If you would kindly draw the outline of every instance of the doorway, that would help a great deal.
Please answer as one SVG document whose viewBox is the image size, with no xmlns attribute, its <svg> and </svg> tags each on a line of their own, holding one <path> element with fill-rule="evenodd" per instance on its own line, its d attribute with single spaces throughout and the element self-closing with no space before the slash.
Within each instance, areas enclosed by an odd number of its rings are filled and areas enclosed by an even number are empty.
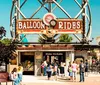
<svg viewBox="0 0 100 85">
<path fill-rule="evenodd" d="M 61 62 L 65 62 L 65 52 L 44 52 L 43 55 L 43 60 L 48 60 L 46 61 L 52 63 L 56 61 L 57 61 L 59 65 Z"/>
<path fill-rule="evenodd" d="M 23 66 L 23 75 L 34 75 L 34 57 L 33 53 L 29 52 L 25 53 L 27 52 L 22 52 L 21 55 L 21 60 L 20 60 Z"/>
</svg>

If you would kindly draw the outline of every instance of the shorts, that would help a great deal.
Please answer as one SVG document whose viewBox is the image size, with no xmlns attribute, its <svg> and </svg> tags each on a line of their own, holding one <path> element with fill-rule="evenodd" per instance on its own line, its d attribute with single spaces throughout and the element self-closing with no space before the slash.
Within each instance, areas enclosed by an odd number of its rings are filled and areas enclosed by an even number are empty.
<svg viewBox="0 0 100 85">
<path fill-rule="evenodd" d="M 60 74 L 64 74 L 64 67 L 60 67 Z"/>
<path fill-rule="evenodd" d="M 85 68 L 85 72 L 88 72 L 88 68 Z"/>
<path fill-rule="evenodd" d="M 51 76 L 51 71 L 47 71 L 47 75 L 49 79 Z"/>
<path fill-rule="evenodd" d="M 57 71 L 55 71 L 54 73 L 53 71 L 53 76 L 57 75 Z"/>
<path fill-rule="evenodd" d="M 73 72 L 69 72 L 69 76 L 73 77 L 71 76 L 73 76 Z"/>
</svg>

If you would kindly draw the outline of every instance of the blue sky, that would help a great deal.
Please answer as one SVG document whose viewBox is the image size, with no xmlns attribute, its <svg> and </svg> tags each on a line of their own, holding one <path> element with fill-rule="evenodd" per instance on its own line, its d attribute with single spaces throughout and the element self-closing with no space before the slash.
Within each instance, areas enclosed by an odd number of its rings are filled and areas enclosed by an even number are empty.
<svg viewBox="0 0 100 85">
<path fill-rule="evenodd" d="M 0 26 L 4 26 L 7 32 L 6 37 L 11 38 L 10 33 L 10 12 L 12 4 L 12 0 L 0 0 Z M 100 36 L 100 0 L 89 0 L 90 8 L 91 6 L 92 21 L 92 32 L 91 39 L 92 37 L 95 38 L 97 38 L 95 37 Z M 72 16 L 72 18 L 77 14 L 80 9 L 79 8 L 75 2 L 73 1 L 75 0 L 63 0 L 60 5 Z M 36 9 L 40 6 L 40 3 L 36 0 L 28 0 L 26 4 L 23 6 L 22 11 L 28 19 L 32 14 L 33 13 L 34 13 Z M 64 18 L 67 16 L 58 8 L 55 9 L 53 13 L 57 16 L 55 17 L 61 18 L 63 17 Z M 39 18 L 37 17 L 42 18 L 45 12 L 46 13 L 48 12 L 43 8 L 33 17 L 37 18 L 35 17 Z M 93 42 L 95 45 L 96 43 L 95 39 L 94 38 Z M 80 2 L 82 0 L 76 0 Z M 25 0 L 20 0 L 23 1 Z M 35 40 L 35 37 L 34 38 Z"/>
</svg>

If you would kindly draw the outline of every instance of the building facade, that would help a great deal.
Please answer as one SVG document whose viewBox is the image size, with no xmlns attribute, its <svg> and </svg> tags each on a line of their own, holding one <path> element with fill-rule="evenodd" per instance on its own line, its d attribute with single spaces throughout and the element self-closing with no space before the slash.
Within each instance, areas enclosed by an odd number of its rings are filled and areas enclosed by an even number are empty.
<svg viewBox="0 0 100 85">
<path fill-rule="evenodd" d="M 85 51 L 75 51 L 73 45 L 59 44 L 60 45 L 56 44 L 36 44 L 38 45 L 34 44 L 36 45 L 31 45 L 27 47 L 25 46 L 21 46 L 21 47 L 19 46 L 16 51 L 17 55 L 16 60 L 13 62 L 11 63 L 15 65 L 9 65 L 9 69 L 10 69 L 9 71 L 16 66 L 18 66 L 19 63 L 22 63 L 24 69 L 23 74 L 26 75 L 34 75 L 36 76 L 41 75 L 41 62 L 45 60 L 48 62 L 53 63 L 55 58 L 58 62 L 59 65 L 62 61 L 63 62 L 66 64 L 65 69 L 65 73 L 66 77 L 68 73 L 67 71 L 69 63 L 69 62 L 73 62 L 75 60 L 80 61 L 82 59 L 87 58 L 87 52 Z M 77 63 L 79 63 L 78 61 Z"/>
<path fill-rule="evenodd" d="M 67 66 L 69 62 L 74 60 L 74 49 L 72 45 L 66 45 L 58 44 L 60 45 L 50 44 L 46 44 L 42 45 L 40 44 L 38 45 L 33 45 L 26 47 L 18 47 L 17 51 L 16 51 L 18 56 L 17 59 L 17 66 L 18 64 L 18 63 L 22 63 L 22 64 L 24 68 L 24 72 L 22 72 L 26 75 L 34 75 L 36 76 L 41 74 L 41 62 L 45 60 L 48 62 L 51 62 L 51 64 L 54 60 L 55 59 L 57 60 L 59 64 L 62 62 L 66 63 Z"/>
</svg>

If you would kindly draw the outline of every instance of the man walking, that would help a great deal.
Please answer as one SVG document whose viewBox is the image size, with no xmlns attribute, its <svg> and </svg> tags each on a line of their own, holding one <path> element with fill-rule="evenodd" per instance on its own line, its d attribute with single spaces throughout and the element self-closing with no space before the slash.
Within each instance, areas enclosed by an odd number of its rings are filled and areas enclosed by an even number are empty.
<svg viewBox="0 0 100 85">
<path fill-rule="evenodd" d="M 85 66 L 82 60 L 81 61 L 81 62 L 79 66 L 80 70 L 80 82 L 82 82 L 83 80 L 83 83 L 85 79 L 84 78 Z"/>
<path fill-rule="evenodd" d="M 88 60 L 86 60 L 85 63 L 85 76 L 88 76 L 88 71 L 89 67 Z"/>
</svg>

